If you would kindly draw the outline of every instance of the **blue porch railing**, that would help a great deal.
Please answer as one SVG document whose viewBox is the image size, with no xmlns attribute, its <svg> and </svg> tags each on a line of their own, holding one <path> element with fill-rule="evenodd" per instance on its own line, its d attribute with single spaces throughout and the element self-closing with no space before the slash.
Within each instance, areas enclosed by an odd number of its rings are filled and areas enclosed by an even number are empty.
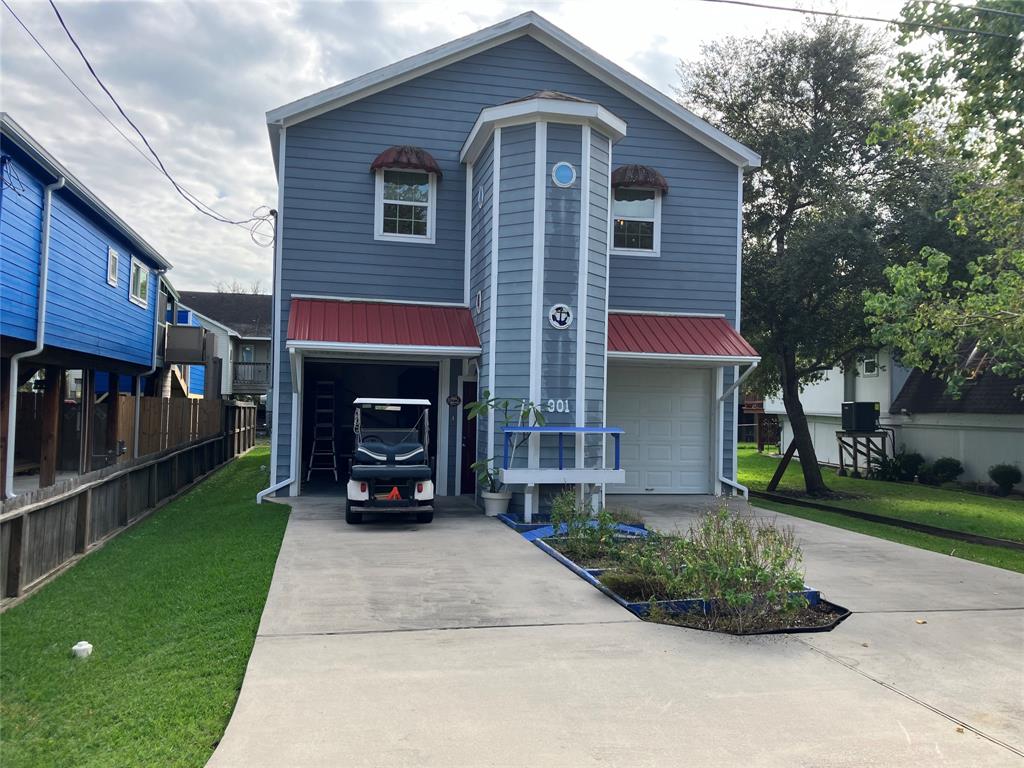
<svg viewBox="0 0 1024 768">
<path fill-rule="evenodd" d="M 566 469 L 564 459 L 564 435 L 569 434 L 573 435 L 584 434 L 612 435 L 614 444 L 614 471 L 620 470 L 620 439 L 625 430 L 615 427 L 537 426 L 506 426 L 501 428 L 504 434 L 504 440 L 502 468 L 506 470 L 510 469 L 511 455 L 511 447 L 513 436 L 517 434 L 558 434 L 558 470 Z"/>
</svg>

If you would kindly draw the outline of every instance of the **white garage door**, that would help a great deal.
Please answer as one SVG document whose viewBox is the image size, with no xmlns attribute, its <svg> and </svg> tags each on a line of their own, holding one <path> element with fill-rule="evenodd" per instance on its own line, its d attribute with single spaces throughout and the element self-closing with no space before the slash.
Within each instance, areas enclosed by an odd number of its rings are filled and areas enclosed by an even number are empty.
<svg viewBox="0 0 1024 768">
<path fill-rule="evenodd" d="M 622 428 L 626 431 L 621 440 L 621 466 L 625 471 L 626 483 L 606 486 L 610 494 L 711 493 L 710 441 L 711 399 L 711 370 L 672 366 L 630 366 L 609 364 L 607 392 L 608 425 Z"/>
</svg>

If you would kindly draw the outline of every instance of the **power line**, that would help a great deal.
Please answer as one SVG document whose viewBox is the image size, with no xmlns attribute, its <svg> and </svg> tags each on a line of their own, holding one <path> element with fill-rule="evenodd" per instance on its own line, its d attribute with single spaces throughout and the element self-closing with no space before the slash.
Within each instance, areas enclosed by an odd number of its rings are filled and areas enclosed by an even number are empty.
<svg viewBox="0 0 1024 768">
<path fill-rule="evenodd" d="M 204 203 L 186 187 L 174 180 L 162 165 L 151 146 L 146 142 L 154 157 L 147 154 L 103 111 L 56 59 L 39 39 L 18 15 L 6 0 L 0 0 L 22 29 L 62 75 L 103 120 L 109 124 L 128 144 L 137 153 L 160 174 L 170 180 L 179 194 L 201 213 L 221 222 L 238 226 L 248 231 L 253 242 L 263 247 L 271 245 L 275 237 L 274 226 L 269 208 L 261 206 L 254 210 L 252 218 L 236 221 L 228 218 L 212 207 Z M 138 131 L 135 125 L 123 112 L 108 90 L 104 87 L 105 91 L 128 121 Z M 85 60 L 84 55 L 72 36 L 72 42 Z M 63 26 L 70 38 L 71 33 L 60 19 Z M 268 235 L 265 229 L 268 225 L 271 231 Z"/>
<path fill-rule="evenodd" d="M 158 154 L 150 143 L 147 137 L 129 116 L 113 94 L 100 77 L 65 22 L 53 0 L 48 1 L 63 29 L 85 64 L 90 73 L 100 87 L 109 98 L 124 119 L 138 135 L 155 159 L 162 173 L 171 183 L 179 194 L 198 211 L 209 217 L 224 223 L 245 226 L 252 223 L 255 217 L 251 217 L 244 220 L 233 220 L 225 217 L 194 198 L 182 188 L 169 172 Z"/>
<path fill-rule="evenodd" d="M 972 11 L 978 13 L 986 13 L 1024 19 L 1024 13 L 1020 13 L 1012 11 L 977 5 L 967 5 L 959 3 L 947 2 L 940 0 L 929 0 L 935 5 Z"/>
<path fill-rule="evenodd" d="M 878 17 L 847 14 L 831 11 L 804 9 L 787 6 L 757 3 L 746 0 L 699 0 L 703 2 L 725 4 L 750 7 L 768 10 L 774 10 L 855 20 L 876 22 L 917 29 L 983 36 L 1011 40 L 1018 40 L 1015 36 L 983 30 L 949 26 L 924 22 L 907 22 L 900 20 Z"/>
</svg>

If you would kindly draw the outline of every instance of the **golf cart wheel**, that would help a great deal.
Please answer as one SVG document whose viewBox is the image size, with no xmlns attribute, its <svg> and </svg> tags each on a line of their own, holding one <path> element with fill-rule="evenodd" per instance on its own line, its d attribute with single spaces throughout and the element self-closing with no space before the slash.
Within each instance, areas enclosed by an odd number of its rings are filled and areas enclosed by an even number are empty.
<svg viewBox="0 0 1024 768">
<path fill-rule="evenodd" d="M 419 524 L 428 524 L 432 522 L 434 514 L 432 510 L 428 512 L 420 512 L 416 514 L 416 522 Z"/>
<path fill-rule="evenodd" d="M 363 522 L 363 514 L 360 512 L 356 512 L 351 509 L 351 504 L 346 501 L 345 518 L 347 524 L 359 524 Z"/>
</svg>

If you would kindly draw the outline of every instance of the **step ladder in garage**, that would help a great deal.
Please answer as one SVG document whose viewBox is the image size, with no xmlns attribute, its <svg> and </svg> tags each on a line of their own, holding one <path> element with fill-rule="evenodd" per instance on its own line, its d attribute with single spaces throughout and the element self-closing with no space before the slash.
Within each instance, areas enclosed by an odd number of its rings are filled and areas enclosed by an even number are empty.
<svg viewBox="0 0 1024 768">
<path fill-rule="evenodd" d="M 309 481 L 314 472 L 331 472 L 336 483 L 338 478 L 335 442 L 335 402 L 333 381 L 318 381 L 314 387 L 314 430 L 306 480 Z"/>
</svg>

